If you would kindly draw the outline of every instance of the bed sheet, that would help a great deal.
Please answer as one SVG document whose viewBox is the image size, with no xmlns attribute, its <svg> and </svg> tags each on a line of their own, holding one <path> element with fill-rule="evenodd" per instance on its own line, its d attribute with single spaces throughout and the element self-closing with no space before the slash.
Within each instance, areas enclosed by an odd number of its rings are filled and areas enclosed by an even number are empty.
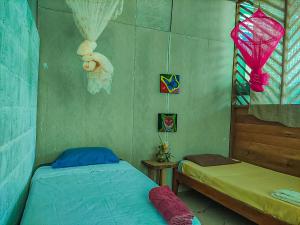
<svg viewBox="0 0 300 225">
<path fill-rule="evenodd" d="M 125 161 L 120 161 L 120 163 L 114 164 L 106 164 L 67 168 L 53 169 L 50 167 L 41 167 L 35 173 L 32 180 L 31 188 L 21 224 L 22 225 L 166 225 L 165 221 L 148 199 L 148 192 L 157 185 L 142 173 Z"/>
<path fill-rule="evenodd" d="M 261 211 L 262 211 L 290 224 L 296 225 L 300 225 L 300 207 L 274 198 L 270 194 L 277 189 L 288 189 L 300 192 L 300 178 L 281 173 L 243 162 L 235 164 L 215 166 L 203 167 L 197 164 L 187 160 L 183 160 L 179 165 L 180 172 L 192 178 L 208 185 L 225 194 L 241 201 Z"/>
</svg>

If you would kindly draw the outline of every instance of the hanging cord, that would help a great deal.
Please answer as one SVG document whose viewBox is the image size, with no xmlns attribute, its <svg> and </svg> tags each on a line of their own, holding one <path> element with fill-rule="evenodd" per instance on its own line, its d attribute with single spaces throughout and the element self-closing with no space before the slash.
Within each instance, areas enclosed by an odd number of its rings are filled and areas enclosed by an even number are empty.
<svg viewBox="0 0 300 225">
<path fill-rule="evenodd" d="M 174 4 L 173 0 L 170 2 L 172 3 L 171 8 L 171 14 L 170 23 L 168 39 L 168 46 L 167 57 L 167 61 L 166 70 L 169 75 L 171 72 L 171 48 L 172 34 L 172 30 L 173 12 L 173 8 Z M 168 92 L 166 95 L 166 101 L 167 113 L 170 113 L 170 95 Z M 168 132 L 165 132 L 165 143 L 169 144 L 168 143 L 168 136 L 169 136 Z"/>
<path fill-rule="evenodd" d="M 169 75 L 171 73 L 171 69 L 169 68 L 171 68 L 170 64 L 171 60 L 171 43 L 172 39 L 171 32 L 169 32 L 168 39 L 168 44 L 167 59 L 167 63 L 166 68 L 167 66 L 166 70 Z M 168 92 L 166 95 L 166 107 L 167 113 L 170 113 L 170 95 Z M 168 132 L 165 132 L 165 143 L 169 144 L 168 143 Z"/>
<path fill-rule="evenodd" d="M 168 41 L 168 45 L 167 60 L 167 73 L 170 74 L 171 72 L 171 68 L 170 64 L 171 60 L 171 43 L 172 39 L 171 32 L 169 34 Z M 169 93 L 165 96 L 167 96 L 167 113 L 171 112 L 170 111 L 170 104 L 169 99 L 170 95 Z"/>
</svg>

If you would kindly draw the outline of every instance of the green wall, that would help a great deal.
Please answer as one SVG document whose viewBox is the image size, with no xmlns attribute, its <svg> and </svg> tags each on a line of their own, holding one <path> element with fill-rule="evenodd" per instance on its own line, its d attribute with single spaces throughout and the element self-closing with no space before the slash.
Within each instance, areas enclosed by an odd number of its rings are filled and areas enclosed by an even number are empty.
<svg viewBox="0 0 300 225">
<path fill-rule="evenodd" d="M 178 132 L 169 136 L 169 142 L 176 159 L 181 159 L 185 154 L 200 153 L 217 153 L 228 155 L 230 116 L 231 75 L 232 68 L 233 44 L 229 35 L 234 25 L 234 3 L 226 0 L 174 0 L 172 9 L 172 0 L 125 0 L 124 14 L 116 20 L 110 23 L 98 41 L 98 50 L 110 58 L 115 68 L 112 87 L 112 94 L 101 93 L 94 96 L 87 93 L 85 75 L 81 68 L 80 58 L 76 54 L 76 49 L 83 39 L 75 26 L 70 11 L 63 0 L 39 0 L 38 11 L 38 19 L 41 44 L 38 117 L 37 164 L 51 162 L 66 148 L 80 146 L 108 146 L 115 150 L 121 158 L 128 160 L 139 168 L 141 159 L 146 159 L 152 156 L 159 141 L 157 131 L 157 113 L 166 111 L 166 96 L 159 93 L 159 73 L 166 73 L 169 32 L 171 26 L 171 72 L 182 75 L 182 94 L 170 96 L 170 111 L 178 114 Z"/>
<path fill-rule="evenodd" d="M 27 189 L 32 172 L 35 157 L 36 137 L 37 86 L 38 74 L 38 60 L 39 38 L 35 24 L 26 0 L 11 0 L 9 1 L 0 1 L 0 225 L 13 225 L 18 223 L 21 216 L 26 198 Z"/>
</svg>

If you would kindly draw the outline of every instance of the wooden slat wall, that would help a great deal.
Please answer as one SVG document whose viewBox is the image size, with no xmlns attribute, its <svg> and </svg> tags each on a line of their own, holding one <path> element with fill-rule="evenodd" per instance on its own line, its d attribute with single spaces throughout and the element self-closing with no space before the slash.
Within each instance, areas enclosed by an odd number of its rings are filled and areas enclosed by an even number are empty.
<svg viewBox="0 0 300 225">
<path fill-rule="evenodd" d="M 232 157 L 250 163 L 284 173 L 300 177 L 300 128 L 289 128 L 278 123 L 262 121 L 248 114 L 248 109 L 245 107 L 234 109 L 232 136 L 232 147 L 231 151 Z"/>
</svg>

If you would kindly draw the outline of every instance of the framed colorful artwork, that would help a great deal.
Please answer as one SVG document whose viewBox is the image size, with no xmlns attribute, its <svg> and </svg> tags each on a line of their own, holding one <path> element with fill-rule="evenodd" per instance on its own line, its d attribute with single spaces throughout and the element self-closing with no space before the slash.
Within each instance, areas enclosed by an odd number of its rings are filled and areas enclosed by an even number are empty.
<svg viewBox="0 0 300 225">
<path fill-rule="evenodd" d="M 161 93 L 178 94 L 180 93 L 180 75 L 170 74 L 160 74 L 160 91 Z"/>
<path fill-rule="evenodd" d="M 158 115 L 158 131 L 161 132 L 177 132 L 177 114 L 169 114 L 161 113 L 159 114 Z"/>
</svg>

